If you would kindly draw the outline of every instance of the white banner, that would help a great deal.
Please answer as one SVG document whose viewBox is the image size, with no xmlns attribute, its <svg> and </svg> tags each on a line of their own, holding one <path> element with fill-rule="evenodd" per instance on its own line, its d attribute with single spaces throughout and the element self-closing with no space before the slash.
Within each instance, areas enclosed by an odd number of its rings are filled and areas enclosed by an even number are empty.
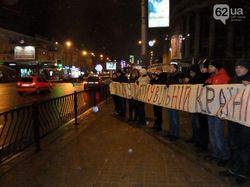
<svg viewBox="0 0 250 187">
<path fill-rule="evenodd" d="M 234 121 L 247 126 L 250 127 L 250 86 L 245 86 L 241 84 L 236 84 L 214 85 L 208 86 L 183 84 L 177 85 L 172 85 L 168 87 L 164 85 L 152 85 L 148 84 L 139 86 L 133 83 L 132 84 L 124 83 L 112 82 L 110 85 L 110 89 L 111 95 L 117 95 L 125 98 L 138 100 L 147 103 L 173 109 L 194 113 L 203 113 L 208 115 L 217 116 L 223 119 Z"/>
</svg>

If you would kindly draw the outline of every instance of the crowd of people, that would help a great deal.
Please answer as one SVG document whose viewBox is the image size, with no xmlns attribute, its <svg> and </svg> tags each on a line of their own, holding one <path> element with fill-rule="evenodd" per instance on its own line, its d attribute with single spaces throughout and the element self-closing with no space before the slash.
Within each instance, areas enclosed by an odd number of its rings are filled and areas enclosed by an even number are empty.
<svg viewBox="0 0 250 187">
<path fill-rule="evenodd" d="M 216 161 L 218 166 L 226 168 L 218 174 L 222 176 L 235 177 L 237 183 L 241 184 L 246 182 L 250 174 L 250 128 L 241 124 L 235 122 L 223 120 L 215 116 L 210 116 L 200 113 L 191 113 L 192 135 L 189 139 L 185 140 L 188 143 L 193 143 L 197 149 L 197 152 L 207 152 L 210 144 L 210 154 L 204 157 L 207 161 Z M 123 83 L 135 83 L 139 85 L 146 84 L 160 84 L 168 86 L 175 84 L 203 84 L 203 86 L 209 85 L 226 84 L 239 84 L 250 85 L 250 61 L 244 59 L 240 59 L 235 64 L 235 76 L 230 78 L 224 67 L 224 64 L 222 60 L 205 60 L 190 67 L 187 75 L 183 76 L 179 71 L 178 65 L 174 64 L 170 64 L 170 72 L 166 73 L 161 71 L 156 73 L 149 74 L 146 69 L 132 69 L 128 75 L 120 70 L 118 70 L 113 74 L 112 81 Z M 114 113 L 121 118 L 126 119 L 130 122 L 134 122 L 139 126 L 146 126 L 146 121 L 144 103 L 133 99 L 128 99 L 128 119 L 126 114 L 127 110 L 127 99 L 114 95 L 113 96 L 115 109 Z M 167 110 L 168 116 L 169 132 L 165 137 L 170 141 L 177 141 L 180 137 L 180 126 L 179 113 L 177 110 L 168 108 Z M 160 106 L 153 105 L 154 121 L 153 130 L 158 131 L 162 131 L 163 116 L 162 107 Z M 225 128 L 229 129 L 227 134 L 225 134 Z"/>
</svg>

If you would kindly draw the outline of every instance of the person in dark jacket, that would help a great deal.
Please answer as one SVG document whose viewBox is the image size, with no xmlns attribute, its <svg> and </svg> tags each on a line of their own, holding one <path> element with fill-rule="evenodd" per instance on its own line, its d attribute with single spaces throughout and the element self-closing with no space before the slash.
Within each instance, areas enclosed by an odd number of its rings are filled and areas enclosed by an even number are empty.
<svg viewBox="0 0 250 187">
<path fill-rule="evenodd" d="M 195 143 L 195 145 L 199 145 L 200 144 L 199 125 L 199 114 L 197 113 L 193 113 L 191 114 L 192 122 L 192 137 L 187 140 L 186 141 L 186 142 L 191 143 Z M 189 70 L 189 76 L 190 78 L 187 84 L 198 84 L 199 80 L 200 70 L 198 65 L 192 65 Z"/>
<path fill-rule="evenodd" d="M 119 114 L 119 97 L 116 95 L 112 95 L 113 100 L 114 104 L 114 114 L 117 115 Z M 117 82 L 117 75 L 118 74 L 114 73 L 112 75 L 112 80 L 113 82 Z"/>
<path fill-rule="evenodd" d="M 171 141 L 175 141 L 179 139 L 180 132 L 179 115 L 177 110 L 168 108 L 169 129 L 169 133 L 167 136 L 167 138 Z M 180 77 L 178 71 L 178 65 L 174 64 L 171 64 L 170 67 L 170 73 L 167 78 L 166 82 L 167 86 L 177 84 L 181 83 L 180 82 Z"/>
<path fill-rule="evenodd" d="M 250 174 L 250 128 L 241 124 L 235 122 L 229 121 L 228 120 L 228 125 L 229 133 L 228 131 L 230 145 L 232 152 L 232 156 L 230 161 L 226 170 L 222 172 L 220 172 L 220 175 L 227 176 L 236 176 L 236 182 L 242 184 L 240 183 L 245 183 Z M 250 62 L 249 60 L 241 59 L 242 60 L 238 60 L 235 66 L 235 72 L 236 76 L 229 80 L 228 84 L 243 84 L 250 81 Z"/>
<path fill-rule="evenodd" d="M 137 101 L 132 98 L 132 99 L 127 100 L 129 101 L 129 117 L 128 121 L 137 121 L 138 119 L 138 106 Z M 135 83 L 138 79 L 140 75 L 140 74 L 139 70 L 135 69 L 132 69 L 130 74 L 130 78 L 129 82 L 131 83 Z"/>
<path fill-rule="evenodd" d="M 154 120 L 154 124 L 152 128 L 153 129 L 157 131 L 161 131 L 162 129 L 162 107 L 157 105 L 153 105 Z M 158 75 L 157 73 L 153 73 L 151 77 L 150 84 L 164 84 L 161 74 L 163 73 L 161 73 Z"/>
<path fill-rule="evenodd" d="M 199 141 L 200 141 L 199 144 L 196 144 L 197 150 L 197 152 L 203 152 L 207 150 L 208 149 L 209 137 L 208 126 L 208 122 L 207 115 L 200 113 L 198 114 L 199 118 L 199 131 L 198 129 Z M 201 73 L 198 75 L 197 80 L 197 84 L 205 84 L 206 80 L 210 77 L 210 73 L 208 71 L 209 63 L 210 62 L 206 59 L 199 63 L 199 68 Z"/>
<path fill-rule="evenodd" d="M 126 116 L 126 98 L 125 98 L 118 96 L 119 104 L 118 106 L 119 110 L 119 115 L 121 118 L 125 118 Z M 116 81 L 122 83 L 127 83 L 129 82 L 127 77 L 125 75 L 121 70 L 117 70 L 117 77 Z"/>
</svg>

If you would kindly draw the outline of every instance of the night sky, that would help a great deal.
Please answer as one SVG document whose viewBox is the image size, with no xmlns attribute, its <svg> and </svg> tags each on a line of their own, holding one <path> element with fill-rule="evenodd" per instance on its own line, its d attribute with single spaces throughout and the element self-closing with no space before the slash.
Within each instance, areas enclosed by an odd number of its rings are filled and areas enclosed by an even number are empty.
<svg viewBox="0 0 250 187">
<path fill-rule="evenodd" d="M 41 0 L 1 0 L 0 19 L 0 26 L 12 30 L 32 35 L 40 35 L 48 38 L 48 39 L 62 42 L 68 39 L 72 40 L 77 47 L 83 50 L 83 48 L 112 56 L 114 58 L 126 58 L 130 54 L 135 53 L 139 53 L 139 49 L 137 42 L 140 38 L 140 1 L 138 0 L 129 1 L 125 0 Z"/>
</svg>

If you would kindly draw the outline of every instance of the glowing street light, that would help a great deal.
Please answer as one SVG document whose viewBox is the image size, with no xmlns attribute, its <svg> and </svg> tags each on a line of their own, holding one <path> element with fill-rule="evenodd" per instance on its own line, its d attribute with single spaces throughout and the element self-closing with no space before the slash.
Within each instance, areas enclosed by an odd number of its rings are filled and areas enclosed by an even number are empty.
<svg viewBox="0 0 250 187">
<path fill-rule="evenodd" d="M 82 51 L 82 55 L 86 56 L 88 54 L 87 51 L 83 50 L 85 51 Z"/>
<path fill-rule="evenodd" d="M 94 56 L 96 55 L 92 52 L 91 55 Z"/>
<path fill-rule="evenodd" d="M 57 45 L 60 43 L 56 42 L 54 43 Z"/>
<path fill-rule="evenodd" d="M 141 45 L 142 43 L 141 39 L 139 42 L 138 40 L 138 44 Z"/>
<path fill-rule="evenodd" d="M 111 58 L 107 57 L 106 60 L 109 61 L 110 59 Z"/>
<path fill-rule="evenodd" d="M 66 41 L 66 45 L 69 49 L 72 45 L 72 42 L 70 41 Z"/>
<path fill-rule="evenodd" d="M 105 56 L 102 54 L 100 54 L 100 58 L 103 58 Z"/>
</svg>

